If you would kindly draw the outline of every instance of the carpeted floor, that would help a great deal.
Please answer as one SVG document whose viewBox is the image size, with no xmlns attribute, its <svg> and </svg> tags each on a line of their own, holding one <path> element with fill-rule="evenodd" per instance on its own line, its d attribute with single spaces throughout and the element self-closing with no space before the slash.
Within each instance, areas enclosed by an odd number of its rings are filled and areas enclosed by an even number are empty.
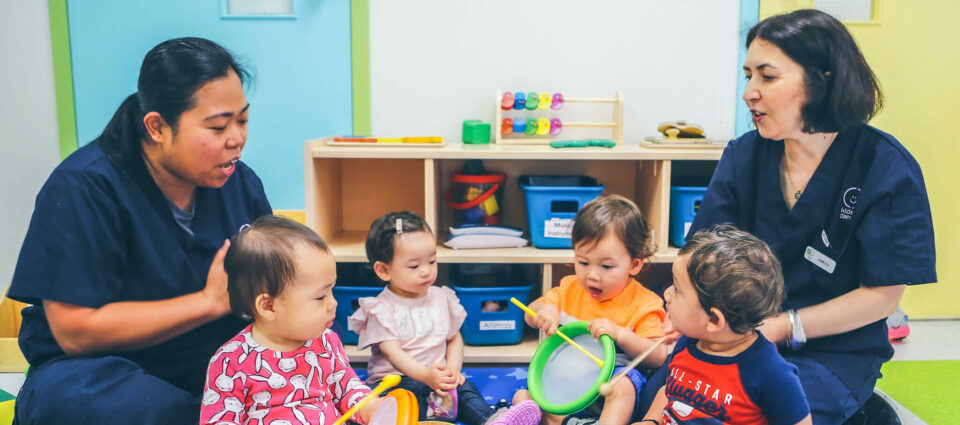
<svg viewBox="0 0 960 425">
<path fill-rule="evenodd" d="M 960 335 L 960 320 L 920 321 L 911 323 L 911 336 L 905 340 L 894 344 L 896 352 L 894 360 L 884 365 L 882 371 L 884 376 L 878 383 L 879 388 L 930 425 L 949 425 L 960 424 L 960 341 L 953 336 Z M 489 403 L 494 405 L 500 397 L 509 400 L 516 389 L 526 386 L 526 368 L 503 366 L 496 368 L 469 367 L 464 371 L 481 388 Z M 0 373 L 0 424 L 9 423 L 10 417 L 4 417 L 4 408 L 9 407 L 10 401 L 4 402 L 19 390 L 24 378 L 23 373 Z"/>
<path fill-rule="evenodd" d="M 892 361 L 884 365 L 882 371 L 884 376 L 878 383 L 879 388 L 910 410 L 930 425 L 951 425 L 960 423 L 960 364 L 959 360 L 935 360 L 933 361 Z M 465 374 L 481 388 L 489 403 L 494 405 L 500 397 L 509 400 L 514 390 L 526 387 L 526 367 L 473 368 L 464 369 Z M 12 395 L 0 390 L 0 402 L 12 399 Z M 0 407 L 0 423 L 9 423 L 11 418 L 5 418 Z M 365 370 L 360 369 L 358 373 L 365 376 Z"/>
<path fill-rule="evenodd" d="M 960 365 L 960 361 L 952 360 L 936 361 L 892 361 L 885 364 L 882 369 L 883 376 L 878 382 L 877 386 L 930 425 L 952 425 L 960 423 Z"/>
</svg>

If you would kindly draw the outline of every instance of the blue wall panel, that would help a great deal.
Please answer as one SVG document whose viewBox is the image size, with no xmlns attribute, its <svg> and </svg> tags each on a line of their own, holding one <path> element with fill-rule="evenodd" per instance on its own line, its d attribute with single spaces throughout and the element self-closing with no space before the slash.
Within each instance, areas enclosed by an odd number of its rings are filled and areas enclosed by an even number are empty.
<svg viewBox="0 0 960 425">
<path fill-rule="evenodd" d="M 745 45 L 747 34 L 751 28 L 759 22 L 759 0 L 740 0 L 740 31 L 739 44 L 740 48 L 738 65 L 742 67 L 745 61 L 747 50 Z M 735 135 L 738 137 L 754 128 L 751 115 L 748 108 L 742 99 L 742 95 L 746 86 L 746 80 L 741 70 L 738 74 L 735 126 Z"/>
<path fill-rule="evenodd" d="M 349 2 L 294 0 L 295 19 L 221 19 L 219 1 L 174 0 L 156 1 L 134 0 L 99 0 L 92 1 L 69 1 L 68 8 L 78 134 L 80 144 L 86 144 L 98 135 L 123 99 L 136 90 L 136 80 L 143 57 L 150 48 L 166 39 L 187 36 L 206 37 L 231 50 L 251 68 L 255 78 L 247 93 L 251 105 L 250 128 L 242 159 L 255 169 L 264 182 L 267 194 L 275 209 L 304 209 L 302 141 L 330 134 L 350 134 L 352 126 L 351 104 L 350 21 Z"/>
</svg>

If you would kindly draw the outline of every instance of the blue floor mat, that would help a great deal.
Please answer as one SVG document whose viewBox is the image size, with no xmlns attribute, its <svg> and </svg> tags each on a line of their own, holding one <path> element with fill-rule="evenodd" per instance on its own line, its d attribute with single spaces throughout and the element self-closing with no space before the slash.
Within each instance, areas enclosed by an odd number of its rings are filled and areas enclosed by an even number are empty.
<svg viewBox="0 0 960 425">
<path fill-rule="evenodd" d="M 517 389 L 527 389 L 527 367 L 506 366 L 504 367 L 465 367 L 462 372 L 466 378 L 475 384 L 479 391 L 490 405 L 494 405 L 501 399 L 511 401 Z M 361 379 L 366 379 L 368 372 L 364 369 L 356 369 L 357 373 Z"/>
</svg>

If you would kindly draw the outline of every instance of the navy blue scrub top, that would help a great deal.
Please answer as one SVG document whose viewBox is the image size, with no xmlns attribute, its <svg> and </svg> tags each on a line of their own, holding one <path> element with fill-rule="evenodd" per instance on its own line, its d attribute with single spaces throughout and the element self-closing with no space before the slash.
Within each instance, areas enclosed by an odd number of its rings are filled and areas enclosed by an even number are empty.
<svg viewBox="0 0 960 425">
<path fill-rule="evenodd" d="M 34 305 L 24 310 L 19 344 L 32 367 L 66 356 L 53 337 L 42 308 L 42 299 L 96 308 L 112 302 L 162 300 L 202 290 L 214 255 L 224 240 L 236 234 L 242 226 L 271 211 L 260 180 L 252 170 L 241 162 L 237 163 L 235 172 L 220 189 L 197 188 L 192 237 L 177 224 L 166 199 L 149 175 L 141 158 L 134 158 L 120 167 L 112 163 L 96 143 L 89 143 L 72 154 L 55 169 L 37 196 L 35 208 L 17 264 L 8 297 Z M 160 344 L 134 351 L 109 354 L 125 357 L 139 364 L 148 372 L 192 393 L 200 394 L 208 361 L 218 347 L 245 327 L 244 321 L 229 315 Z"/>
<path fill-rule="evenodd" d="M 936 281 L 934 236 L 928 199 L 921 171 L 915 160 L 895 138 L 865 124 L 839 132 L 795 206 L 788 210 L 781 190 L 779 170 L 785 143 L 762 138 L 757 131 L 748 132 L 726 147 L 688 234 L 713 224 L 730 223 L 754 234 L 770 245 L 782 264 L 787 294 L 782 309 L 797 309 L 824 302 L 851 291 L 860 286 L 911 285 Z M 873 390 L 871 377 L 878 377 L 880 366 L 893 355 L 884 319 L 847 333 L 809 340 L 799 353 L 810 356 L 831 370 L 859 399 Z M 821 260 L 818 265 L 804 257 Z M 863 388 L 869 380 L 870 388 Z"/>
</svg>

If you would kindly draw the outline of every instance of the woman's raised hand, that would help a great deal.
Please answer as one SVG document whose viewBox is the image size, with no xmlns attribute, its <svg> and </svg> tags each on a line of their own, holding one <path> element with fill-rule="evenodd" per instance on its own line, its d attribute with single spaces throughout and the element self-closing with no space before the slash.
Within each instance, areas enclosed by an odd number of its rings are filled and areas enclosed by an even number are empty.
<svg viewBox="0 0 960 425">
<path fill-rule="evenodd" d="M 225 239 L 224 243 L 215 255 L 208 271 L 206 285 L 202 292 L 205 298 L 209 300 L 212 311 L 219 317 L 230 312 L 230 308 L 227 287 L 228 278 L 224 268 L 224 260 L 227 252 L 230 246 L 230 241 Z"/>
</svg>

